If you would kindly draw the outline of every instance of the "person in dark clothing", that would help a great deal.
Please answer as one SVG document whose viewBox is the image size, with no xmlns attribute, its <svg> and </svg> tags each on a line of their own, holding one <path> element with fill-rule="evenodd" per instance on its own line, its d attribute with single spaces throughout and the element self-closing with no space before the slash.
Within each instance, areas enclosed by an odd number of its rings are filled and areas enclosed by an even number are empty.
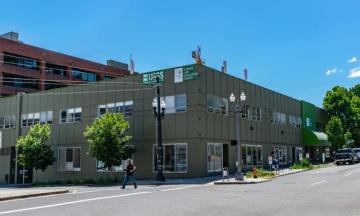
<svg viewBox="0 0 360 216">
<path fill-rule="evenodd" d="M 122 189 L 125 189 L 126 184 L 129 180 L 133 182 L 135 190 L 137 187 L 136 181 L 134 177 L 134 173 L 136 169 L 137 168 L 133 165 L 131 160 L 129 159 L 128 158 L 127 163 L 126 172 L 124 177 L 123 186 L 122 184 Z"/>
</svg>

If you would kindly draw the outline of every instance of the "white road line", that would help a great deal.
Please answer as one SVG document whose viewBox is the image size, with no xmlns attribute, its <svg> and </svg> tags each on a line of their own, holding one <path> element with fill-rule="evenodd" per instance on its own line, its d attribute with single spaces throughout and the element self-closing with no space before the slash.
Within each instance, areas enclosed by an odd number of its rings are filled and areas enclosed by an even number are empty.
<svg viewBox="0 0 360 216">
<path fill-rule="evenodd" d="M 167 191 L 171 191 L 184 189 L 196 187 L 206 186 L 204 185 L 194 185 L 190 186 L 187 186 L 175 188 L 164 189 L 160 191 L 164 192 Z"/>
<path fill-rule="evenodd" d="M 122 197 L 130 196 L 144 194 L 152 193 L 153 192 L 148 192 L 144 191 L 146 192 L 141 192 L 135 193 L 125 194 L 110 196 L 99 197 L 95 198 L 79 200 L 70 202 L 59 203 L 57 204 L 47 205 L 29 208 L 20 209 L 7 211 L 0 212 L 0 215 L 2 215 L 14 213 L 29 211 L 41 209 L 68 205 L 93 201 L 100 200 L 108 199 Z"/>
<path fill-rule="evenodd" d="M 311 186 L 317 185 L 320 184 L 327 183 L 328 181 L 329 180 L 324 180 L 322 181 L 316 182 L 311 184 Z"/>
<path fill-rule="evenodd" d="M 352 171 L 348 173 L 344 175 L 343 176 L 345 177 L 350 175 L 355 171 Z"/>
</svg>

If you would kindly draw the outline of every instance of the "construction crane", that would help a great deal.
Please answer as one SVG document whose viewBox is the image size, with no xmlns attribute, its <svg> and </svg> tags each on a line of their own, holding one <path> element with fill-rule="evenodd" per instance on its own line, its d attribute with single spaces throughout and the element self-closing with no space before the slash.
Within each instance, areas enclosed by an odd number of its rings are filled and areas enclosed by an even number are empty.
<svg viewBox="0 0 360 216">
<path fill-rule="evenodd" d="M 192 51 L 192 58 L 195 60 L 196 64 L 200 64 L 201 65 L 206 63 L 202 60 L 201 52 L 201 48 L 198 44 L 197 49 L 198 50 Z"/>
</svg>

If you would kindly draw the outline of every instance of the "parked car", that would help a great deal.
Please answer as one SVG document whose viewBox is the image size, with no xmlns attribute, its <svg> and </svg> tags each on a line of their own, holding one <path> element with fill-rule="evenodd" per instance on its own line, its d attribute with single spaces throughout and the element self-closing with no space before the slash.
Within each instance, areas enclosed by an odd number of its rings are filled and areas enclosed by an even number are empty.
<svg viewBox="0 0 360 216">
<path fill-rule="evenodd" d="M 358 161 L 356 162 L 360 162 L 360 148 L 354 148 L 353 150 L 357 156 Z"/>
<path fill-rule="evenodd" d="M 350 148 L 345 148 L 347 149 L 339 149 L 335 154 L 335 161 L 336 165 L 345 164 L 347 163 L 352 164 L 358 161 L 358 157 L 356 153 Z"/>
</svg>

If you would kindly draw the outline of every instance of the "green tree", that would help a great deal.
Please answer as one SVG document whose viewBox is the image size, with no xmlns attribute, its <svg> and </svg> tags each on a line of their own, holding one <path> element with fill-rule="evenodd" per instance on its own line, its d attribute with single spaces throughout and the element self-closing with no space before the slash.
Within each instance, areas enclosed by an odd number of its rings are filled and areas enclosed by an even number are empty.
<svg viewBox="0 0 360 216">
<path fill-rule="evenodd" d="M 84 135 L 89 145 L 89 151 L 91 156 L 104 163 L 104 167 L 110 170 L 112 176 L 112 170 L 113 166 L 117 166 L 121 164 L 122 160 L 130 157 L 133 152 L 131 147 L 127 146 L 126 145 L 131 138 L 131 136 L 125 135 L 129 127 L 129 123 L 125 120 L 123 114 L 115 113 L 106 113 L 95 120 L 92 125 L 86 127 Z"/>
<path fill-rule="evenodd" d="M 341 120 L 336 116 L 332 116 L 330 120 L 326 126 L 325 130 L 329 140 L 332 144 L 331 149 L 332 147 L 332 151 L 335 151 L 344 146 L 346 142 L 345 133 L 342 124 Z"/>
<path fill-rule="evenodd" d="M 48 166 L 53 164 L 55 160 L 54 153 L 49 145 L 46 145 L 45 143 L 51 135 L 51 130 L 48 124 L 43 125 L 37 124 L 35 126 L 30 128 L 28 134 L 19 138 L 17 142 L 16 146 L 18 150 L 18 163 L 19 165 L 27 168 L 34 169 L 36 174 L 39 169 L 45 171 Z"/>
<path fill-rule="evenodd" d="M 348 89 L 340 86 L 336 86 L 326 93 L 323 103 L 323 106 L 326 112 L 331 116 L 338 116 L 341 120 L 343 125 L 347 125 L 347 114 L 349 114 L 350 110 L 350 100 L 351 102 L 350 95 Z"/>
<path fill-rule="evenodd" d="M 360 84 L 358 84 L 348 90 L 344 87 L 336 86 L 326 93 L 323 104 L 325 111 L 331 116 L 337 116 L 341 120 L 344 133 L 350 139 L 354 140 L 356 146 L 360 147 Z"/>
</svg>

